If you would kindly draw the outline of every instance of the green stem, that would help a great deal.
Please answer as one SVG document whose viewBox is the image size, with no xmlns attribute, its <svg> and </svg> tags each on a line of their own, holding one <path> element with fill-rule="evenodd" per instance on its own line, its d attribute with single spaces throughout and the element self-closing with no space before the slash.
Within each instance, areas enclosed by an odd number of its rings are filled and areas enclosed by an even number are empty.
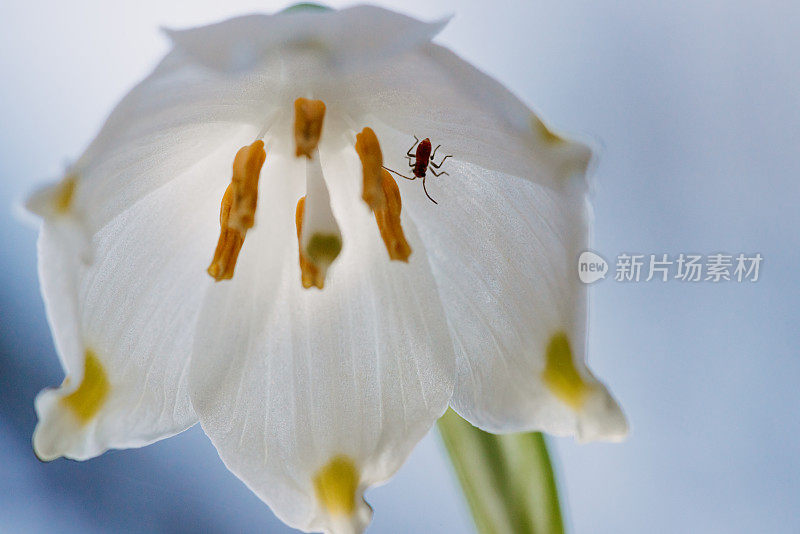
<svg viewBox="0 0 800 534">
<path fill-rule="evenodd" d="M 564 529 L 555 477 L 544 437 L 539 432 L 500 435 L 490 434 L 474 427 L 450 409 L 438 422 L 438 428 L 471 511 L 479 534 L 564 534 Z"/>
</svg>

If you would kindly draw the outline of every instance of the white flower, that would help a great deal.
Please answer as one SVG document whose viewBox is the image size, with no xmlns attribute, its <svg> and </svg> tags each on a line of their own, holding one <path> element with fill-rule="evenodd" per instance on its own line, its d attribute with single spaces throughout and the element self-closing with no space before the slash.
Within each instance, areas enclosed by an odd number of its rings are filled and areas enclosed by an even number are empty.
<svg viewBox="0 0 800 534">
<path fill-rule="evenodd" d="M 62 386 L 39 394 L 34 445 L 40 458 L 91 458 L 110 448 L 137 447 L 182 431 L 199 420 L 226 464 L 288 524 L 307 531 L 361 532 L 372 516 L 362 491 L 389 478 L 448 405 L 479 427 L 497 432 L 537 429 L 582 440 L 622 438 L 627 425 L 615 402 L 585 366 L 586 294 L 572 267 L 587 241 L 586 168 L 591 152 L 551 133 L 529 109 L 503 87 L 431 40 L 445 23 L 424 23 L 373 6 L 348 9 L 247 16 L 196 29 L 168 32 L 175 46 L 153 72 L 126 96 L 64 180 L 33 195 L 28 207 L 44 217 L 39 246 L 41 283 L 51 327 L 67 378 Z M 424 184 L 390 175 L 380 165 L 412 177 L 407 151 L 415 135 L 441 146 L 433 161 L 452 155 Z"/>
</svg>

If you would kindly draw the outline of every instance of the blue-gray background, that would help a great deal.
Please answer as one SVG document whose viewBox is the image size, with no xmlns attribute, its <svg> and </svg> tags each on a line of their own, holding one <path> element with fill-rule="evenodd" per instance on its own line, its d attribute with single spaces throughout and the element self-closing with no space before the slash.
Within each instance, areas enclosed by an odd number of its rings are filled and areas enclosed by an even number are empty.
<svg viewBox="0 0 800 534">
<path fill-rule="evenodd" d="M 754 1 L 457 1 L 405 0 L 382 3 L 426 19 L 457 13 L 439 40 L 502 81 L 558 128 L 597 139 L 602 147 L 596 177 L 594 248 L 611 260 L 619 253 L 762 253 L 764 261 L 758 283 L 618 283 L 608 279 L 591 287 L 590 363 L 620 399 L 632 423 L 633 433 L 625 444 L 579 446 L 568 440 L 553 440 L 560 481 L 572 529 L 578 533 L 703 532 L 800 532 L 800 426 L 800 360 L 797 349 L 800 173 L 800 8 L 796 2 Z M 224 466 L 199 428 L 140 450 L 111 452 L 93 461 L 40 464 L 31 453 L 30 438 L 35 422 L 32 404 L 35 392 L 62 380 L 38 293 L 35 265 L 35 229 L 18 224 L 11 207 L 36 183 L 58 175 L 65 160 L 80 153 L 119 97 L 147 72 L 168 46 L 155 28 L 203 23 L 249 11 L 271 11 L 283 5 L 263 1 L 210 0 L 125 2 L 4 0 L 0 5 L 0 289 L 0 532 L 289 532 Z M 372 532 L 465 532 L 470 521 L 435 435 L 428 436 L 391 483 L 367 494 L 376 511 Z"/>
</svg>

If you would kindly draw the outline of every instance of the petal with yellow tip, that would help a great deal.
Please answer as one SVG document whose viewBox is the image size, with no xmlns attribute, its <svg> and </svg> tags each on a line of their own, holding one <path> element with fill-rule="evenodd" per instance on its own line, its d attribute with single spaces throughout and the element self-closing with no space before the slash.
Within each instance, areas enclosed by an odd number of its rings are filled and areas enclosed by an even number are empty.
<svg viewBox="0 0 800 534">
<path fill-rule="evenodd" d="M 370 522 L 372 515 L 372 509 L 362 498 L 363 488 L 360 482 L 360 473 L 352 459 L 345 455 L 336 455 L 317 471 L 314 476 L 313 482 L 318 505 L 321 509 L 322 522 L 327 524 L 325 530 L 332 533 L 350 534 L 362 532 Z"/>
<path fill-rule="evenodd" d="M 585 187 L 579 182 L 556 189 L 454 159 L 447 162 L 450 175 L 436 183 L 439 206 L 433 210 L 424 196 L 412 194 L 414 182 L 403 183 L 403 207 L 421 228 L 420 237 L 429 257 L 459 358 L 458 381 L 451 405 L 459 414 L 478 427 L 491 432 L 541 430 L 552 434 L 575 436 L 578 441 L 600 440 L 617 441 L 628 433 L 624 415 L 603 384 L 592 375 L 585 363 L 586 288 L 580 281 L 574 268 L 578 257 L 587 246 L 587 208 Z"/>
<path fill-rule="evenodd" d="M 93 262 L 82 262 L 79 249 L 64 236 L 60 221 L 44 219 L 39 245 L 41 283 L 57 349 L 69 381 L 56 388 L 42 390 L 35 401 L 38 421 L 34 437 L 34 449 L 42 459 L 51 460 L 61 456 L 81 460 L 94 457 L 111 448 L 137 447 L 179 433 L 197 421 L 188 396 L 187 370 L 197 314 L 210 279 L 203 269 L 219 228 L 220 177 L 230 172 L 230 156 L 242 143 L 233 139 L 221 150 L 229 155 L 212 161 L 162 187 L 158 194 L 146 197 L 92 235 Z M 94 357 L 86 360 L 87 348 Z"/>
<path fill-rule="evenodd" d="M 76 173 L 70 172 L 65 175 L 59 182 L 42 187 L 29 196 L 25 205 L 27 210 L 42 217 L 51 217 L 68 215 L 72 212 L 76 189 L 79 177 Z"/>
<path fill-rule="evenodd" d="M 93 350 L 87 348 L 85 354 L 83 376 L 77 389 L 62 398 L 61 401 L 79 421 L 81 425 L 87 425 L 102 407 L 108 396 L 111 387 L 105 370 Z"/>
<path fill-rule="evenodd" d="M 298 282 L 296 224 L 298 190 L 292 186 L 277 190 L 269 200 L 268 220 L 258 225 L 285 228 L 286 221 L 294 224 L 289 240 L 282 231 L 259 234 L 261 254 L 242 254 L 233 285 L 212 287 L 200 316 L 190 374 L 192 399 L 202 424 L 227 466 L 264 500 L 282 520 L 301 530 L 337 533 L 362 533 L 370 514 L 361 497 L 363 490 L 388 479 L 447 406 L 454 377 L 453 347 L 425 253 L 417 250 L 406 263 L 387 261 L 385 247 L 376 233 L 374 215 L 362 205 L 358 156 L 351 145 L 340 151 L 327 150 L 302 165 L 320 160 L 331 188 L 327 203 L 346 239 L 322 291 L 308 291 Z M 302 227 L 305 231 L 312 191 L 308 193 Z M 409 239 L 419 239 L 411 223 L 404 229 Z M 219 328 L 220 317 L 237 328 Z"/>
<path fill-rule="evenodd" d="M 343 455 L 337 455 L 321 468 L 315 475 L 313 480 L 317 499 L 322 507 L 329 513 L 333 515 L 351 515 L 355 510 L 356 506 L 357 492 L 359 488 L 359 472 L 351 459 Z"/>
</svg>

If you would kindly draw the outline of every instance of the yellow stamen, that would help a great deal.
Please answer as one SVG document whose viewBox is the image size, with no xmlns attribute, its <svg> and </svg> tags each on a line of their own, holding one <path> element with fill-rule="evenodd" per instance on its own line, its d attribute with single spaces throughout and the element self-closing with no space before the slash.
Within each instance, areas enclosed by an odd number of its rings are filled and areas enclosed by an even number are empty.
<svg viewBox="0 0 800 534">
<path fill-rule="evenodd" d="M 258 196 L 258 184 L 261 170 L 266 158 L 263 140 L 258 140 L 248 146 L 242 147 L 237 153 L 234 159 L 232 184 L 233 184 L 233 196 L 228 226 L 238 230 L 243 234 L 254 225 L 254 218 Z"/>
<path fill-rule="evenodd" d="M 331 515 L 342 515 L 351 516 L 356 510 L 356 499 L 359 483 L 359 473 L 354 463 L 348 456 L 340 455 L 334 457 L 315 474 L 313 481 L 317 498 L 322 507 Z"/>
<path fill-rule="evenodd" d="M 243 244 L 244 238 L 240 232 L 229 227 L 228 224 L 233 196 L 233 184 L 230 184 L 226 190 L 222 200 L 220 214 L 220 222 L 221 228 L 220 235 L 211 265 L 208 267 L 207 272 L 217 281 L 232 278 L 239 253 Z"/>
<path fill-rule="evenodd" d="M 87 348 L 85 352 L 84 373 L 81 384 L 75 391 L 61 399 L 62 403 L 73 413 L 83 426 L 93 419 L 104 403 L 110 390 L 110 385 L 104 368 L 92 350 Z"/>
<path fill-rule="evenodd" d="M 553 394 L 563 402 L 575 410 L 581 409 L 592 386 L 586 382 L 576 368 L 573 355 L 567 335 L 561 331 L 551 337 L 546 350 L 546 365 L 542 375 L 542 379 Z"/>
<path fill-rule="evenodd" d="M 373 211 L 381 209 L 385 206 L 385 196 L 382 190 L 382 171 L 383 161 L 381 149 L 377 137 L 371 128 L 365 127 L 356 137 L 355 148 L 358 154 L 362 164 L 363 174 L 363 189 L 362 198 Z"/>
<path fill-rule="evenodd" d="M 296 156 L 299 157 L 303 155 L 310 159 L 318 144 L 321 134 L 326 108 L 324 102 L 317 100 L 312 100 L 304 98 L 299 98 L 294 101 L 295 115 L 294 131 L 296 146 Z"/>
<path fill-rule="evenodd" d="M 263 141 L 259 140 L 240 149 L 234 159 L 232 180 L 225 192 L 221 202 L 220 215 L 220 235 L 213 259 L 207 271 L 216 281 L 232 278 L 236 264 L 247 230 L 253 226 L 258 194 L 258 183 L 261 169 L 266 158 Z"/>
<path fill-rule="evenodd" d="M 402 205 L 399 189 L 395 181 L 388 171 L 382 168 L 381 195 L 384 199 L 383 207 L 374 211 L 376 221 L 381 235 L 391 260 L 395 260 L 407 262 L 412 251 L 406 239 L 402 228 L 400 216 Z"/>
<path fill-rule="evenodd" d="M 308 289 L 313 286 L 323 290 L 325 276 L 318 267 L 307 258 L 303 250 L 301 238 L 305 204 L 305 196 L 299 199 L 296 209 L 296 224 L 299 247 L 299 262 L 301 270 L 301 282 L 304 288 Z"/>
</svg>

